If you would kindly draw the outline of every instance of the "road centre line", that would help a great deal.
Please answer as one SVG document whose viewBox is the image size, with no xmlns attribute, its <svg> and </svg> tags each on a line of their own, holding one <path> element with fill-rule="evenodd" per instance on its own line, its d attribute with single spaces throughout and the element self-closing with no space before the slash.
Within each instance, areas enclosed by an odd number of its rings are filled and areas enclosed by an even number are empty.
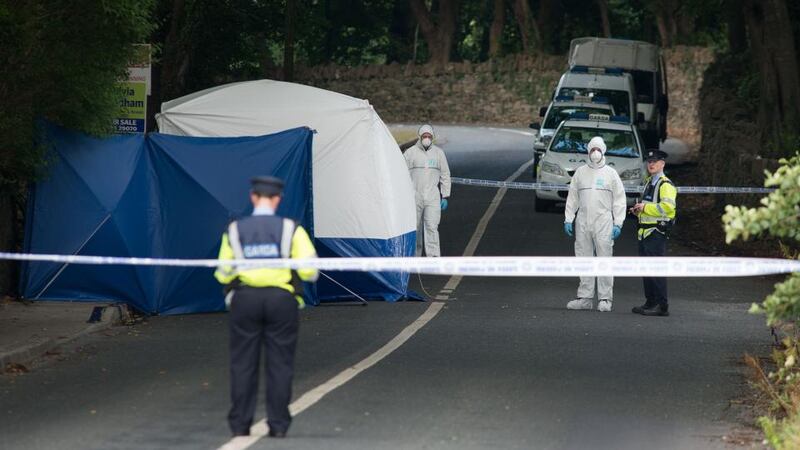
<svg viewBox="0 0 800 450">
<path fill-rule="evenodd" d="M 471 238 L 466 247 L 462 256 L 467 257 L 474 256 L 477 247 L 485 232 L 489 222 L 495 213 L 505 195 L 508 190 L 508 187 L 501 187 L 495 195 L 486 211 L 480 220 Z M 451 292 L 455 290 L 462 280 L 463 276 L 459 275 L 454 275 L 448 280 L 441 292 L 447 291 Z M 520 176 L 535 162 L 531 160 L 522 165 L 509 177 L 504 182 L 512 182 Z"/>
<path fill-rule="evenodd" d="M 438 314 L 444 304 L 440 302 L 432 302 L 425 312 L 382 347 L 360 362 L 344 370 L 324 383 L 308 391 L 290 405 L 290 412 L 292 416 L 296 416 L 315 404 L 327 394 L 346 383 L 362 372 L 376 364 L 401 346 Z M 268 434 L 268 427 L 264 418 L 251 427 L 249 436 L 234 437 L 217 450 L 244 450 Z"/>
<path fill-rule="evenodd" d="M 292 416 L 296 416 L 316 403 L 329 393 L 352 379 L 360 373 L 376 364 L 400 347 L 439 313 L 444 305 L 441 301 L 431 302 L 426 311 L 385 345 L 369 356 L 355 365 L 344 370 L 324 383 L 308 391 L 290 405 L 290 412 Z M 480 220 L 464 251 L 463 256 L 473 256 L 476 249 L 485 232 L 489 222 L 495 213 L 507 191 L 507 187 L 502 187 L 497 192 L 486 211 Z M 217 450 L 243 450 L 248 448 L 268 434 L 268 427 L 265 419 L 261 419 L 251 427 L 249 436 L 234 437 Z M 462 276 L 454 275 L 448 281 L 435 300 L 447 300 L 460 283 Z M 506 181 L 513 181 L 532 165 L 533 159 L 519 167 Z"/>
</svg>

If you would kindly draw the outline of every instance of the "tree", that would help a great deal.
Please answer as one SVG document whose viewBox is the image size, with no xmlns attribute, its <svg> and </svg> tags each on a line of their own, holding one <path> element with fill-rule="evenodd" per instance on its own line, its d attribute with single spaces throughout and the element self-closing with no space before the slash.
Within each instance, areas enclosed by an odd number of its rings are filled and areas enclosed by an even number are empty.
<svg viewBox="0 0 800 450">
<path fill-rule="evenodd" d="M 422 0 L 409 0 L 410 7 L 427 45 L 430 56 L 430 63 L 441 66 L 450 61 L 456 25 L 456 18 L 459 4 L 459 0 L 439 0 L 438 9 L 435 13 L 429 10 Z M 436 17 L 435 21 L 432 16 Z"/>
<path fill-rule="evenodd" d="M 760 82 L 760 99 L 758 111 L 758 121 L 765 133 L 767 140 L 776 143 L 782 142 L 786 134 L 794 134 L 795 140 L 800 126 L 800 76 L 798 72 L 798 57 L 792 25 L 792 18 L 784 0 L 744 0 L 743 6 L 752 55 L 759 68 Z"/>
<path fill-rule="evenodd" d="M 295 13 L 295 0 L 286 0 L 285 11 L 284 61 L 283 70 L 283 77 L 284 81 L 293 81 L 294 75 L 294 63 Z"/>
<path fill-rule="evenodd" d="M 505 24 L 505 0 L 493 0 L 493 18 L 490 30 L 489 56 L 494 59 L 500 55 L 502 35 Z"/>
<path fill-rule="evenodd" d="M 611 30 L 609 16 L 609 7 L 608 0 L 596 0 L 600 15 L 604 37 L 609 38 L 611 37 Z"/>
<path fill-rule="evenodd" d="M 540 50 L 542 40 L 538 24 L 533 17 L 528 0 L 514 0 L 514 10 L 522 39 L 524 53 L 530 53 L 534 50 Z"/>
<path fill-rule="evenodd" d="M 127 78 L 128 63 L 135 51 L 133 44 L 146 42 L 152 29 L 151 16 L 153 2 L 149 0 L 19 0 L 11 7 L 8 2 L 0 3 L 0 123 L 0 249 L 13 250 L 19 239 L 15 225 L 22 219 L 18 214 L 24 201 L 22 193 L 27 184 L 45 172 L 44 148 L 36 143 L 39 136 L 36 123 L 42 119 L 73 129 L 97 135 L 108 134 L 112 129 L 112 120 L 118 115 L 121 96 L 119 81 Z M 7 261 L 0 264 L 0 293 L 11 291 L 13 284 L 13 268 Z"/>
</svg>

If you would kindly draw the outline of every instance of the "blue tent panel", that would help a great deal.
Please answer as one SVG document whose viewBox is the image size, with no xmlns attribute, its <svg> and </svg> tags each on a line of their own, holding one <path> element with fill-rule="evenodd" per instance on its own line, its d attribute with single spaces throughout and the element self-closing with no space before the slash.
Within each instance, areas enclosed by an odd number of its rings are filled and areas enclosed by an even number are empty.
<svg viewBox="0 0 800 450">
<path fill-rule="evenodd" d="M 415 232 L 412 232 L 390 239 L 346 239 L 318 238 L 315 243 L 319 257 L 380 257 L 388 255 L 413 256 L 415 247 Z M 410 297 L 416 298 L 416 294 L 408 291 L 409 272 L 403 272 L 333 272 L 326 274 L 342 285 L 366 298 L 390 301 L 395 301 Z M 353 297 L 351 293 L 325 277 L 320 277 L 317 288 L 319 297 L 323 300 L 333 300 Z"/>
<path fill-rule="evenodd" d="M 54 149 L 50 175 L 32 189 L 27 220 L 25 252 L 40 253 L 179 258 L 216 258 L 221 235 L 230 220 L 251 212 L 248 200 L 249 180 L 254 175 L 274 175 L 286 179 L 286 196 L 277 213 L 296 219 L 313 234 L 311 159 L 312 130 L 300 128 L 267 136 L 239 138 L 198 138 L 157 135 L 116 137 L 96 139 L 47 125 L 44 140 Z M 125 301 L 143 312 L 166 314 L 214 311 L 224 309 L 221 288 L 213 278 L 211 269 L 119 266 L 65 266 L 49 263 L 26 263 L 21 274 L 21 291 L 27 298 Z"/>
</svg>

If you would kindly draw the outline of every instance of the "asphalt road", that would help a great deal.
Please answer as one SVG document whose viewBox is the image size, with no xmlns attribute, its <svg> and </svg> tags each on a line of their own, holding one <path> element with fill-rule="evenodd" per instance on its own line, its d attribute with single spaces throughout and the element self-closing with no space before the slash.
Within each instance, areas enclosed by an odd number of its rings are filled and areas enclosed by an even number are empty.
<svg viewBox="0 0 800 450">
<path fill-rule="evenodd" d="M 670 279 L 671 317 L 646 319 L 629 311 L 643 300 L 640 279 L 616 279 L 614 312 L 568 311 L 563 306 L 574 297 L 577 278 L 464 278 L 442 311 L 400 348 L 296 417 L 287 440 L 261 439 L 251 449 L 419 449 L 551 448 L 555 449 L 724 448 L 724 437 L 741 425 L 729 403 L 745 389 L 739 362 L 744 352 L 766 353 L 771 340 L 763 318 L 746 313 L 750 303 L 767 295 L 776 279 Z M 75 348 L 47 357 L 30 374 L 0 377 L 0 449 L 66 449 L 217 448 L 229 439 L 225 418 L 228 409 L 227 316 L 221 314 L 150 318 L 144 323 L 92 336 Z M 389 303 L 373 302 L 368 307 L 324 306 L 303 311 L 294 397 L 319 385 L 374 352 L 424 312 L 430 304 L 421 302 Z M 572 241 L 562 234 L 563 212 L 533 213 L 531 191 L 508 191 L 477 246 L 476 255 L 572 255 Z M 455 176 L 503 180 L 530 158 L 530 137 L 519 131 L 441 127 L 452 172 Z M 456 185 L 440 228 L 444 255 L 460 255 L 497 190 Z M 628 221 L 615 248 L 615 255 L 635 255 L 634 225 Z M 436 294 L 447 281 L 446 277 L 413 277 L 413 287 Z M 673 244 L 670 255 L 695 254 Z M 530 170 L 518 180 L 530 181 Z"/>
</svg>

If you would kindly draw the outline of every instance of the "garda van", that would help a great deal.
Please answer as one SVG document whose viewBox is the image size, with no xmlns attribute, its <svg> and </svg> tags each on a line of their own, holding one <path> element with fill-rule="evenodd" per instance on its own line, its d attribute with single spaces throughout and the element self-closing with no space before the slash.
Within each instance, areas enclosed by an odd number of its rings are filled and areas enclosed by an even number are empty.
<svg viewBox="0 0 800 450">
<path fill-rule="evenodd" d="M 648 148 L 658 148 L 658 144 L 667 137 L 668 88 L 665 66 L 659 46 L 645 42 L 629 40 L 589 37 L 572 39 L 568 59 L 569 67 L 582 66 L 619 68 L 632 75 L 636 92 L 637 111 L 643 113 L 645 119 L 637 125 Z"/>
<path fill-rule="evenodd" d="M 575 66 L 562 75 L 556 88 L 554 99 L 560 96 L 601 97 L 606 98 L 618 116 L 626 116 L 631 123 L 635 124 L 643 117 L 637 113 L 635 100 L 636 92 L 632 76 L 621 69 L 609 68 L 598 68 L 583 66 Z"/>
</svg>

